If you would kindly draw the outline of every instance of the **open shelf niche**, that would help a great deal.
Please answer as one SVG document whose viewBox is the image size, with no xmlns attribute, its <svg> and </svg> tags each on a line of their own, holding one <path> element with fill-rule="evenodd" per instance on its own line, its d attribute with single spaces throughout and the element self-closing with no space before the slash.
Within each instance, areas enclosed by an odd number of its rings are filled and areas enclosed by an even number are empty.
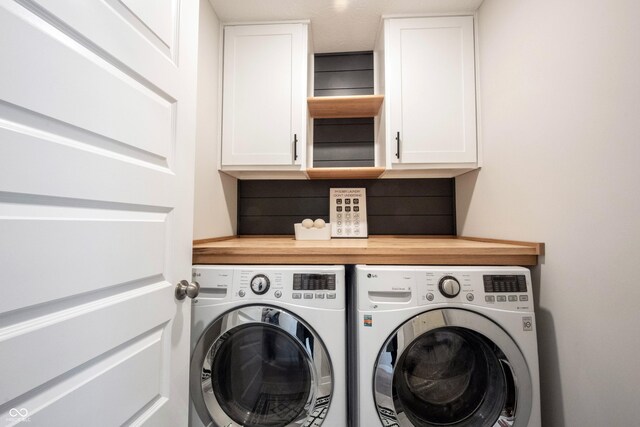
<svg viewBox="0 0 640 427">
<path fill-rule="evenodd" d="M 313 167 L 306 170 L 310 179 L 376 179 L 384 172 L 384 168 L 375 167 L 374 117 L 378 115 L 383 101 L 383 95 L 373 95 L 373 52 L 350 52 L 346 53 L 320 54 L 315 55 L 314 78 L 314 96 L 309 98 L 307 102 L 310 116 L 313 120 Z"/>
</svg>

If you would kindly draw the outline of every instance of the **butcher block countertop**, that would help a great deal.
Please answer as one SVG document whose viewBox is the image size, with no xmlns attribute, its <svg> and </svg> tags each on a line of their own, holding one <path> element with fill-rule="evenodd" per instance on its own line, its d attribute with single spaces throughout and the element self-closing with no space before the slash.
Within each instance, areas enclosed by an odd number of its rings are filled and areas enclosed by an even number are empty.
<svg viewBox="0 0 640 427">
<path fill-rule="evenodd" d="M 544 244 L 464 237 L 448 236 L 371 236 L 367 239 L 334 239 L 326 241 L 296 241 L 293 236 L 234 236 L 193 242 L 193 264 L 367 264 L 390 265 L 506 265 L 532 266 L 538 264 L 538 256 L 544 254 Z"/>
</svg>

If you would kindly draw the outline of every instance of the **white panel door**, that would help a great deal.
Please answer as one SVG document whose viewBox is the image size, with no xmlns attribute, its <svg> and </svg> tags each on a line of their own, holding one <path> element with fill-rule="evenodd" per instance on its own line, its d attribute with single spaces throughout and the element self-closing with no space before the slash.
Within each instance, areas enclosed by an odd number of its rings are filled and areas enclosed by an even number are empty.
<svg viewBox="0 0 640 427">
<path fill-rule="evenodd" d="M 160 2 L 47 0 L 4 0 L 0 9 L 0 425 L 90 426 L 142 425 L 187 426 L 190 303 L 174 299 L 174 284 L 190 276 L 192 224 L 195 96 L 198 2 L 170 0 Z"/>
<path fill-rule="evenodd" d="M 222 147 L 222 166 L 251 165 L 300 165 L 304 157 L 306 118 L 306 24 L 301 24 L 226 26 L 224 32 Z"/>
<path fill-rule="evenodd" d="M 469 16 L 390 19 L 387 70 L 386 100 L 389 104 L 390 119 L 388 134 L 389 157 L 392 163 L 463 163 L 476 161 L 475 75 L 473 17 Z"/>
</svg>

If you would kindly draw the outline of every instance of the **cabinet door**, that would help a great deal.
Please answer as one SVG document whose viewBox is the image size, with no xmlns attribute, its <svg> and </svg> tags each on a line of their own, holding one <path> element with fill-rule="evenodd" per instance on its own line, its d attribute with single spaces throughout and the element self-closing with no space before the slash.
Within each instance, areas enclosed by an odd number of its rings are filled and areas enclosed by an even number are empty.
<svg viewBox="0 0 640 427">
<path fill-rule="evenodd" d="M 447 17 L 391 19 L 388 26 L 389 34 L 387 72 L 387 101 L 389 105 L 388 153 L 393 163 L 467 163 L 476 161 L 476 125 L 473 16 Z"/>
<path fill-rule="evenodd" d="M 303 156 L 301 151 L 305 145 L 303 130 L 305 126 L 306 45 L 305 24 L 281 24 L 273 25 L 225 26 L 224 35 L 222 150 L 222 166 L 253 165 L 300 165 Z"/>
</svg>

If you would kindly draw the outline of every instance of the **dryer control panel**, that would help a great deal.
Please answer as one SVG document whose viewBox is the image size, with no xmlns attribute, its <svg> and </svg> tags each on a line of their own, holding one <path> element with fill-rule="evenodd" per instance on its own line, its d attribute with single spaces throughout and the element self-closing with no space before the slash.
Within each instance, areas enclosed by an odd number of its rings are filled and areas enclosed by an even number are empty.
<svg viewBox="0 0 640 427">
<path fill-rule="evenodd" d="M 517 267 L 509 268 L 497 267 L 493 270 L 472 269 L 461 267 L 454 267 L 446 270 L 435 270 L 417 271 L 418 304 L 424 305 L 442 302 L 458 302 L 468 304 L 494 307 L 499 309 L 528 311 L 533 310 L 533 303 L 530 290 L 530 276 L 528 270 Z"/>
<path fill-rule="evenodd" d="M 358 266 L 357 272 L 358 288 L 358 307 L 362 310 L 386 310 L 418 305 L 455 304 L 470 306 L 481 306 L 514 311 L 533 311 L 533 302 L 530 273 L 525 267 L 463 267 L 454 266 L 414 267 Z"/>
</svg>

